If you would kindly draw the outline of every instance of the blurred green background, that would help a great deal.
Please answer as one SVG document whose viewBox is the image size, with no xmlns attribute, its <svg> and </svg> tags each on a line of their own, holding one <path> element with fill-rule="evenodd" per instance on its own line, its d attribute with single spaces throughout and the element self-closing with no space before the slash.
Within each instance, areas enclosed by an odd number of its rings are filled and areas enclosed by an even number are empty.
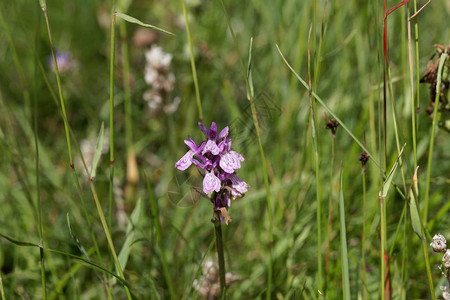
<svg viewBox="0 0 450 300">
<path fill-rule="evenodd" d="M 233 148 L 246 158 L 238 175 L 251 185 L 245 197 L 233 202 L 230 211 L 233 223 L 223 228 L 227 270 L 241 277 L 228 290 L 228 299 L 258 299 L 266 296 L 267 266 L 270 239 L 261 159 L 239 56 L 247 63 L 250 40 L 253 36 L 252 69 L 256 108 L 267 163 L 274 217 L 273 222 L 274 233 L 272 299 L 319 299 L 317 279 L 316 179 L 320 182 L 322 213 L 322 254 L 325 259 L 330 238 L 329 261 L 322 291 L 328 299 L 342 299 L 341 257 L 339 237 L 339 173 L 342 168 L 352 299 L 361 299 L 365 289 L 371 299 L 380 298 L 380 217 L 378 195 L 381 185 L 378 168 L 370 161 L 366 167 L 367 204 L 363 220 L 361 149 L 341 127 L 337 128 L 334 163 L 331 158 L 331 132 L 325 129 L 327 120 L 323 108 L 317 104 L 317 138 L 320 163 L 320 179 L 315 176 L 308 93 L 287 68 L 277 50 L 276 43 L 299 75 L 308 79 L 308 30 L 313 25 L 311 40 L 311 71 L 316 92 L 355 135 L 379 159 L 380 148 L 378 125 L 382 95 L 382 47 L 383 1 L 258 1 L 226 1 L 225 5 L 238 43 L 234 45 L 220 1 L 186 1 L 205 125 L 215 120 L 220 129 L 230 124 Z M 39 243 L 37 208 L 38 193 L 42 202 L 44 240 L 47 247 L 83 256 L 72 237 L 67 222 L 68 213 L 73 232 L 92 260 L 114 272 L 113 263 L 77 149 L 81 148 L 85 158 L 92 156 L 102 121 L 108 133 L 109 115 L 110 1 L 47 1 L 54 45 L 58 52 L 69 55 L 69 64 L 60 67 L 62 91 L 66 102 L 67 118 L 73 133 L 75 168 L 102 258 L 95 256 L 92 238 L 68 159 L 63 120 L 60 114 L 55 74 L 50 64 L 50 45 L 43 14 L 37 1 L 1 2 L 0 61 L 0 232 L 18 240 Z M 173 165 L 188 149 L 182 142 L 189 135 L 199 142 L 203 137 L 197 126 L 198 117 L 182 1 L 118 1 L 116 10 L 172 32 L 173 36 L 117 19 L 115 75 L 115 141 L 114 206 L 109 209 L 109 133 L 95 180 L 96 188 L 106 216 L 112 215 L 111 233 L 117 252 L 122 249 L 127 236 L 133 234 L 125 275 L 137 299 L 169 298 L 150 203 L 145 181 L 146 174 L 158 204 L 163 246 L 177 298 L 199 298 L 199 292 L 193 288 L 193 280 L 201 277 L 201 262 L 204 257 L 216 258 L 214 248 L 207 250 L 214 237 L 211 204 L 191 191 L 201 178 L 193 167 L 185 177 Z M 403 167 L 408 189 L 414 170 L 411 125 L 411 94 L 407 28 L 407 11 L 413 12 L 412 2 L 388 17 L 388 56 L 390 76 L 387 129 L 387 168 L 391 167 L 397 157 L 391 106 L 392 100 L 396 111 L 400 144 L 405 144 Z M 406 202 L 392 188 L 387 199 L 387 239 L 393 299 L 429 299 L 429 293 L 421 242 L 412 229 Z M 114 300 L 126 297 L 120 284 L 102 273 L 65 256 L 45 252 L 48 297 L 52 299 L 97 299 L 106 297 L 105 285 L 110 285 Z M 42 291 L 38 248 L 20 247 L 3 239 L 0 243 L 1 274 L 7 299 L 42 299 Z M 450 236 L 448 212 L 450 161 L 448 132 L 437 130 L 433 158 L 427 232 Z M 449 44 L 449 1 L 437 0 L 431 2 L 414 20 L 418 23 L 419 77 L 425 72 L 428 60 L 435 51 L 433 44 Z M 163 92 L 159 109 L 152 109 L 144 93 L 153 88 L 145 82 L 146 52 L 157 45 L 173 57 L 167 73 L 175 76 L 173 88 Z M 425 111 L 431 102 L 429 86 L 421 83 L 417 139 L 420 191 L 424 195 L 428 153 L 432 120 Z M 129 62 L 132 137 L 126 137 L 126 93 L 124 87 L 124 61 Z M 437 267 L 441 258 L 429 250 L 436 294 L 444 281 Z M 362 223 L 368 227 L 365 239 L 367 271 L 364 285 L 361 279 Z M 40 185 L 36 184 L 36 153 L 34 131 L 38 138 Z M 167 112 L 161 107 L 171 104 L 177 96 L 181 101 L 174 111 Z M 333 204 L 331 233 L 327 231 L 330 197 Z M 403 189 L 401 174 L 398 169 L 394 181 Z M 133 222 L 128 220 L 133 210 L 137 213 Z M 416 58 L 412 41 L 412 62 Z M 388 0 L 388 8 L 397 4 Z"/>
</svg>

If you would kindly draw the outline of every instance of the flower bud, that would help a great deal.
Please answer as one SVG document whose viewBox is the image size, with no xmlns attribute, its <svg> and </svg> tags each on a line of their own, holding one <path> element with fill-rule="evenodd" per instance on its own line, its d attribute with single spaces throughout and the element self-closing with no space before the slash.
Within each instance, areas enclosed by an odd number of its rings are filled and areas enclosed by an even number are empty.
<svg viewBox="0 0 450 300">
<path fill-rule="evenodd" d="M 448 270 L 450 267 L 450 249 L 447 249 L 443 257 L 442 262 Z"/>
<path fill-rule="evenodd" d="M 446 250 L 446 241 L 445 237 L 441 234 L 435 234 L 433 238 L 433 242 L 429 244 L 433 249 L 433 251 L 438 252 L 445 252 Z"/>
</svg>

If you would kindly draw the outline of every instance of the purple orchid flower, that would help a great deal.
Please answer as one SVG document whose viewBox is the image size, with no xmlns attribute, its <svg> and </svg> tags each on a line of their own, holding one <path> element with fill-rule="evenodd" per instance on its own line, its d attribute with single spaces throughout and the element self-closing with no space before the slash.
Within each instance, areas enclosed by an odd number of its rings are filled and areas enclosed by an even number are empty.
<svg viewBox="0 0 450 300">
<path fill-rule="evenodd" d="M 183 171 L 190 167 L 193 164 L 204 171 L 203 188 L 203 193 L 208 194 L 213 193 L 211 200 L 214 205 L 214 210 L 220 212 L 220 220 L 227 223 L 231 220 L 226 213 L 226 209 L 231 206 L 231 199 L 243 197 L 244 193 L 247 192 L 248 184 L 246 183 L 236 175 L 235 170 L 241 169 L 241 164 L 244 160 L 243 156 L 237 152 L 231 150 L 231 140 L 228 136 L 229 130 L 228 126 L 224 128 L 218 133 L 217 123 L 213 122 L 208 130 L 201 121 L 198 124 L 206 139 L 198 145 L 189 137 L 184 143 L 190 148 L 183 157 L 174 164 L 176 168 Z"/>
</svg>

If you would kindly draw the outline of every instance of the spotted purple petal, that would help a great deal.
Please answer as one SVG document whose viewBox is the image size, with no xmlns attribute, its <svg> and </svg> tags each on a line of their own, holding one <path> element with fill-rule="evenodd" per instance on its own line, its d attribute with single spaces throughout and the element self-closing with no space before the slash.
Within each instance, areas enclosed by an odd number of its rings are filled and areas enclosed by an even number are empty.
<svg viewBox="0 0 450 300">
<path fill-rule="evenodd" d="M 221 183 L 219 179 L 219 178 L 216 177 L 213 172 L 207 172 L 205 175 L 203 182 L 203 192 L 207 194 L 213 191 L 219 192 L 220 191 Z"/>
<path fill-rule="evenodd" d="M 220 151 L 215 141 L 213 140 L 208 140 L 206 144 L 203 149 L 202 154 L 203 155 L 208 152 L 210 152 L 214 155 L 218 155 Z"/>
<path fill-rule="evenodd" d="M 221 157 L 219 165 L 226 173 L 233 173 L 235 169 L 240 169 L 241 167 L 240 160 L 241 162 L 239 155 L 242 157 L 241 155 L 236 152 L 232 151 L 226 153 Z"/>
<path fill-rule="evenodd" d="M 236 156 L 239 161 L 244 161 L 244 157 L 239 153 L 234 151 L 231 151 L 229 152 Z M 230 144 L 231 146 L 231 142 L 230 140 Z"/>
<path fill-rule="evenodd" d="M 192 163 L 192 159 L 195 153 L 191 150 L 189 150 L 181 159 L 176 162 L 175 167 L 181 171 L 183 171 L 187 169 Z"/>
<path fill-rule="evenodd" d="M 206 137 L 208 137 L 208 131 L 202 122 L 198 122 L 198 124 L 201 130 Z"/>
<path fill-rule="evenodd" d="M 189 137 L 187 140 L 184 140 L 184 143 L 193 151 L 197 153 L 200 152 L 199 149 L 201 147 L 197 147 L 196 143 L 192 140 L 193 139 Z"/>
<path fill-rule="evenodd" d="M 247 189 L 249 185 L 241 179 L 234 173 L 228 178 L 231 180 L 233 189 L 240 193 L 243 193 L 247 192 Z"/>
<path fill-rule="evenodd" d="M 228 135 L 229 131 L 229 127 L 227 125 L 226 127 L 222 129 L 218 136 L 218 140 L 219 139 L 225 138 Z"/>
<path fill-rule="evenodd" d="M 208 131 L 208 139 L 216 140 L 217 136 L 217 126 L 215 122 L 212 122 L 211 125 L 210 129 Z"/>
</svg>

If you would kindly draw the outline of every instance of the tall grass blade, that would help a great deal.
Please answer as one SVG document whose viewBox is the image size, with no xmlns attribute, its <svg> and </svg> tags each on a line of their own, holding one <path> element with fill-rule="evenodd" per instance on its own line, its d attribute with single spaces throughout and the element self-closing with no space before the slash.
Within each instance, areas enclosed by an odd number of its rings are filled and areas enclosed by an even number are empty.
<svg viewBox="0 0 450 300">
<path fill-rule="evenodd" d="M 89 260 L 90 259 L 88 254 L 83 246 L 76 235 L 75 234 L 72 228 L 70 220 L 70 216 L 68 212 L 66 216 L 67 220 L 68 228 L 72 238 L 75 243 L 80 251 L 85 257 L 85 258 Z"/>
<path fill-rule="evenodd" d="M 122 19 L 128 22 L 139 25 L 144 27 L 149 28 L 160 31 L 167 34 L 175 36 L 175 34 L 173 33 L 158 27 L 150 24 L 145 23 L 133 17 L 123 13 L 117 12 L 114 13 Z"/>
<path fill-rule="evenodd" d="M 90 180 L 93 180 L 96 176 L 96 170 L 102 153 L 104 142 L 104 121 L 103 123 L 102 121 L 100 130 L 98 135 L 96 147 L 92 161 Z"/>
<path fill-rule="evenodd" d="M 400 151 L 400 152 L 397 159 L 386 178 L 383 185 L 381 190 L 379 194 L 379 197 L 381 197 L 384 199 L 386 198 L 390 187 L 396 170 L 399 164 L 400 159 L 402 154 L 405 147 L 405 144 Z"/>
<path fill-rule="evenodd" d="M 140 198 L 137 202 L 135 207 L 130 217 L 126 232 L 126 238 L 121 250 L 118 255 L 118 258 L 121 266 L 124 268 L 126 267 L 131 250 L 131 247 L 133 243 L 136 230 L 136 226 L 138 223 L 142 215 L 142 202 Z"/>
<path fill-rule="evenodd" d="M 414 173 L 413 180 L 413 184 L 410 189 L 409 199 L 410 209 L 410 213 L 412 226 L 414 231 L 419 237 L 421 239 L 423 238 L 422 233 L 422 226 L 421 224 L 419 210 L 417 206 L 417 201 L 419 193 L 418 186 L 418 179 L 417 175 L 419 166 L 417 167 Z"/>
<path fill-rule="evenodd" d="M 341 169 L 340 178 L 340 191 L 339 196 L 340 218 L 340 236 L 341 248 L 342 270 L 343 294 L 343 299 L 350 300 L 350 289 L 349 268 L 348 260 L 347 241 L 346 235 L 345 216 L 345 212 L 343 190 L 343 182 L 342 178 L 343 176 L 343 172 Z"/>
</svg>

